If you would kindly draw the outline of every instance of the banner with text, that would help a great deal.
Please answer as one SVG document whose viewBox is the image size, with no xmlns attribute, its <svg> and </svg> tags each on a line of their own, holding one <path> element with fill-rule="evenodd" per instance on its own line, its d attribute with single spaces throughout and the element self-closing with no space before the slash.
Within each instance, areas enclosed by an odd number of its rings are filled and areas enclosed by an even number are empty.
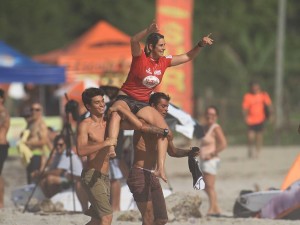
<svg viewBox="0 0 300 225">
<path fill-rule="evenodd" d="M 156 23 L 157 21 L 161 33 L 165 36 L 166 46 L 166 50 L 165 55 L 177 55 L 188 52 L 192 47 L 191 39 L 192 27 L 193 5 L 193 0 L 157 0 L 156 11 Z M 162 83 L 159 87 L 159 91 L 167 93 L 171 96 L 171 102 L 180 107 L 189 113 L 193 113 L 193 87 L 192 83 L 193 79 L 192 75 L 193 71 L 192 62 L 187 63 L 167 69 Z"/>
</svg>

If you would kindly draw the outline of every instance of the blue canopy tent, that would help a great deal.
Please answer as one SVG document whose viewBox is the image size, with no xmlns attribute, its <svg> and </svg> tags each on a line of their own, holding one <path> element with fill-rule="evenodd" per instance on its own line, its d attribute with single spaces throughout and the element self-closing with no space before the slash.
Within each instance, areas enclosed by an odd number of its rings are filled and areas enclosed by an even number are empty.
<svg viewBox="0 0 300 225">
<path fill-rule="evenodd" d="M 5 42 L 0 41 L 0 83 L 6 83 L 19 82 L 23 83 L 44 84 L 49 84 L 47 85 L 65 83 L 65 68 L 60 66 L 56 66 L 48 65 L 40 63 L 34 61 L 28 57 L 20 53 L 11 47 L 4 43 Z"/>
</svg>

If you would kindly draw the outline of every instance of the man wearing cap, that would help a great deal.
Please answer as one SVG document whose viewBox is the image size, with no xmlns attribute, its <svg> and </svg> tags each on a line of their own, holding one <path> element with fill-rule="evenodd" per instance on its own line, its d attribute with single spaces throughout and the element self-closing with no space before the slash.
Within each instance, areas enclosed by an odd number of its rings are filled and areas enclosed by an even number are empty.
<svg viewBox="0 0 300 225">
<path fill-rule="evenodd" d="M 9 144 L 7 139 L 7 135 L 10 125 L 10 118 L 9 114 L 7 110 L 4 106 L 4 100 L 5 100 L 4 96 L 4 92 L 1 88 L 0 91 L 0 208 L 3 208 L 4 200 L 4 182 L 2 176 L 2 171 L 4 163 L 8 155 Z"/>
</svg>

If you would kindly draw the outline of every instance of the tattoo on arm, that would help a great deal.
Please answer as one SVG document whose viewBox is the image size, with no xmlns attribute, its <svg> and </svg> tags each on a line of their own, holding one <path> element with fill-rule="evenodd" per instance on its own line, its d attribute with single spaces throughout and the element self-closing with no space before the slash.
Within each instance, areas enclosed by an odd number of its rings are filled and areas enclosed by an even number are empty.
<svg viewBox="0 0 300 225">
<path fill-rule="evenodd" d="M 143 133 L 156 134 L 160 135 L 164 135 L 164 129 L 148 124 L 143 124 L 141 128 L 141 130 Z"/>
</svg>

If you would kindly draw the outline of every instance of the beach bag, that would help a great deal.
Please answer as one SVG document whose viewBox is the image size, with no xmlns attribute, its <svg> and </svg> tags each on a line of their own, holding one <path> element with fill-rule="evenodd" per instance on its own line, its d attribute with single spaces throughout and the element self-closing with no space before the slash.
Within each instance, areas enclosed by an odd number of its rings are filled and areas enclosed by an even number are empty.
<svg viewBox="0 0 300 225">
<path fill-rule="evenodd" d="M 235 203 L 233 207 L 233 216 L 237 218 L 246 218 L 255 216 L 257 213 L 258 212 L 254 212 L 247 208 L 243 206 L 241 202 L 240 203 L 241 199 L 240 197 L 246 194 L 253 193 L 253 191 L 249 190 L 243 190 L 239 192 L 239 197 L 235 202 Z"/>
</svg>

